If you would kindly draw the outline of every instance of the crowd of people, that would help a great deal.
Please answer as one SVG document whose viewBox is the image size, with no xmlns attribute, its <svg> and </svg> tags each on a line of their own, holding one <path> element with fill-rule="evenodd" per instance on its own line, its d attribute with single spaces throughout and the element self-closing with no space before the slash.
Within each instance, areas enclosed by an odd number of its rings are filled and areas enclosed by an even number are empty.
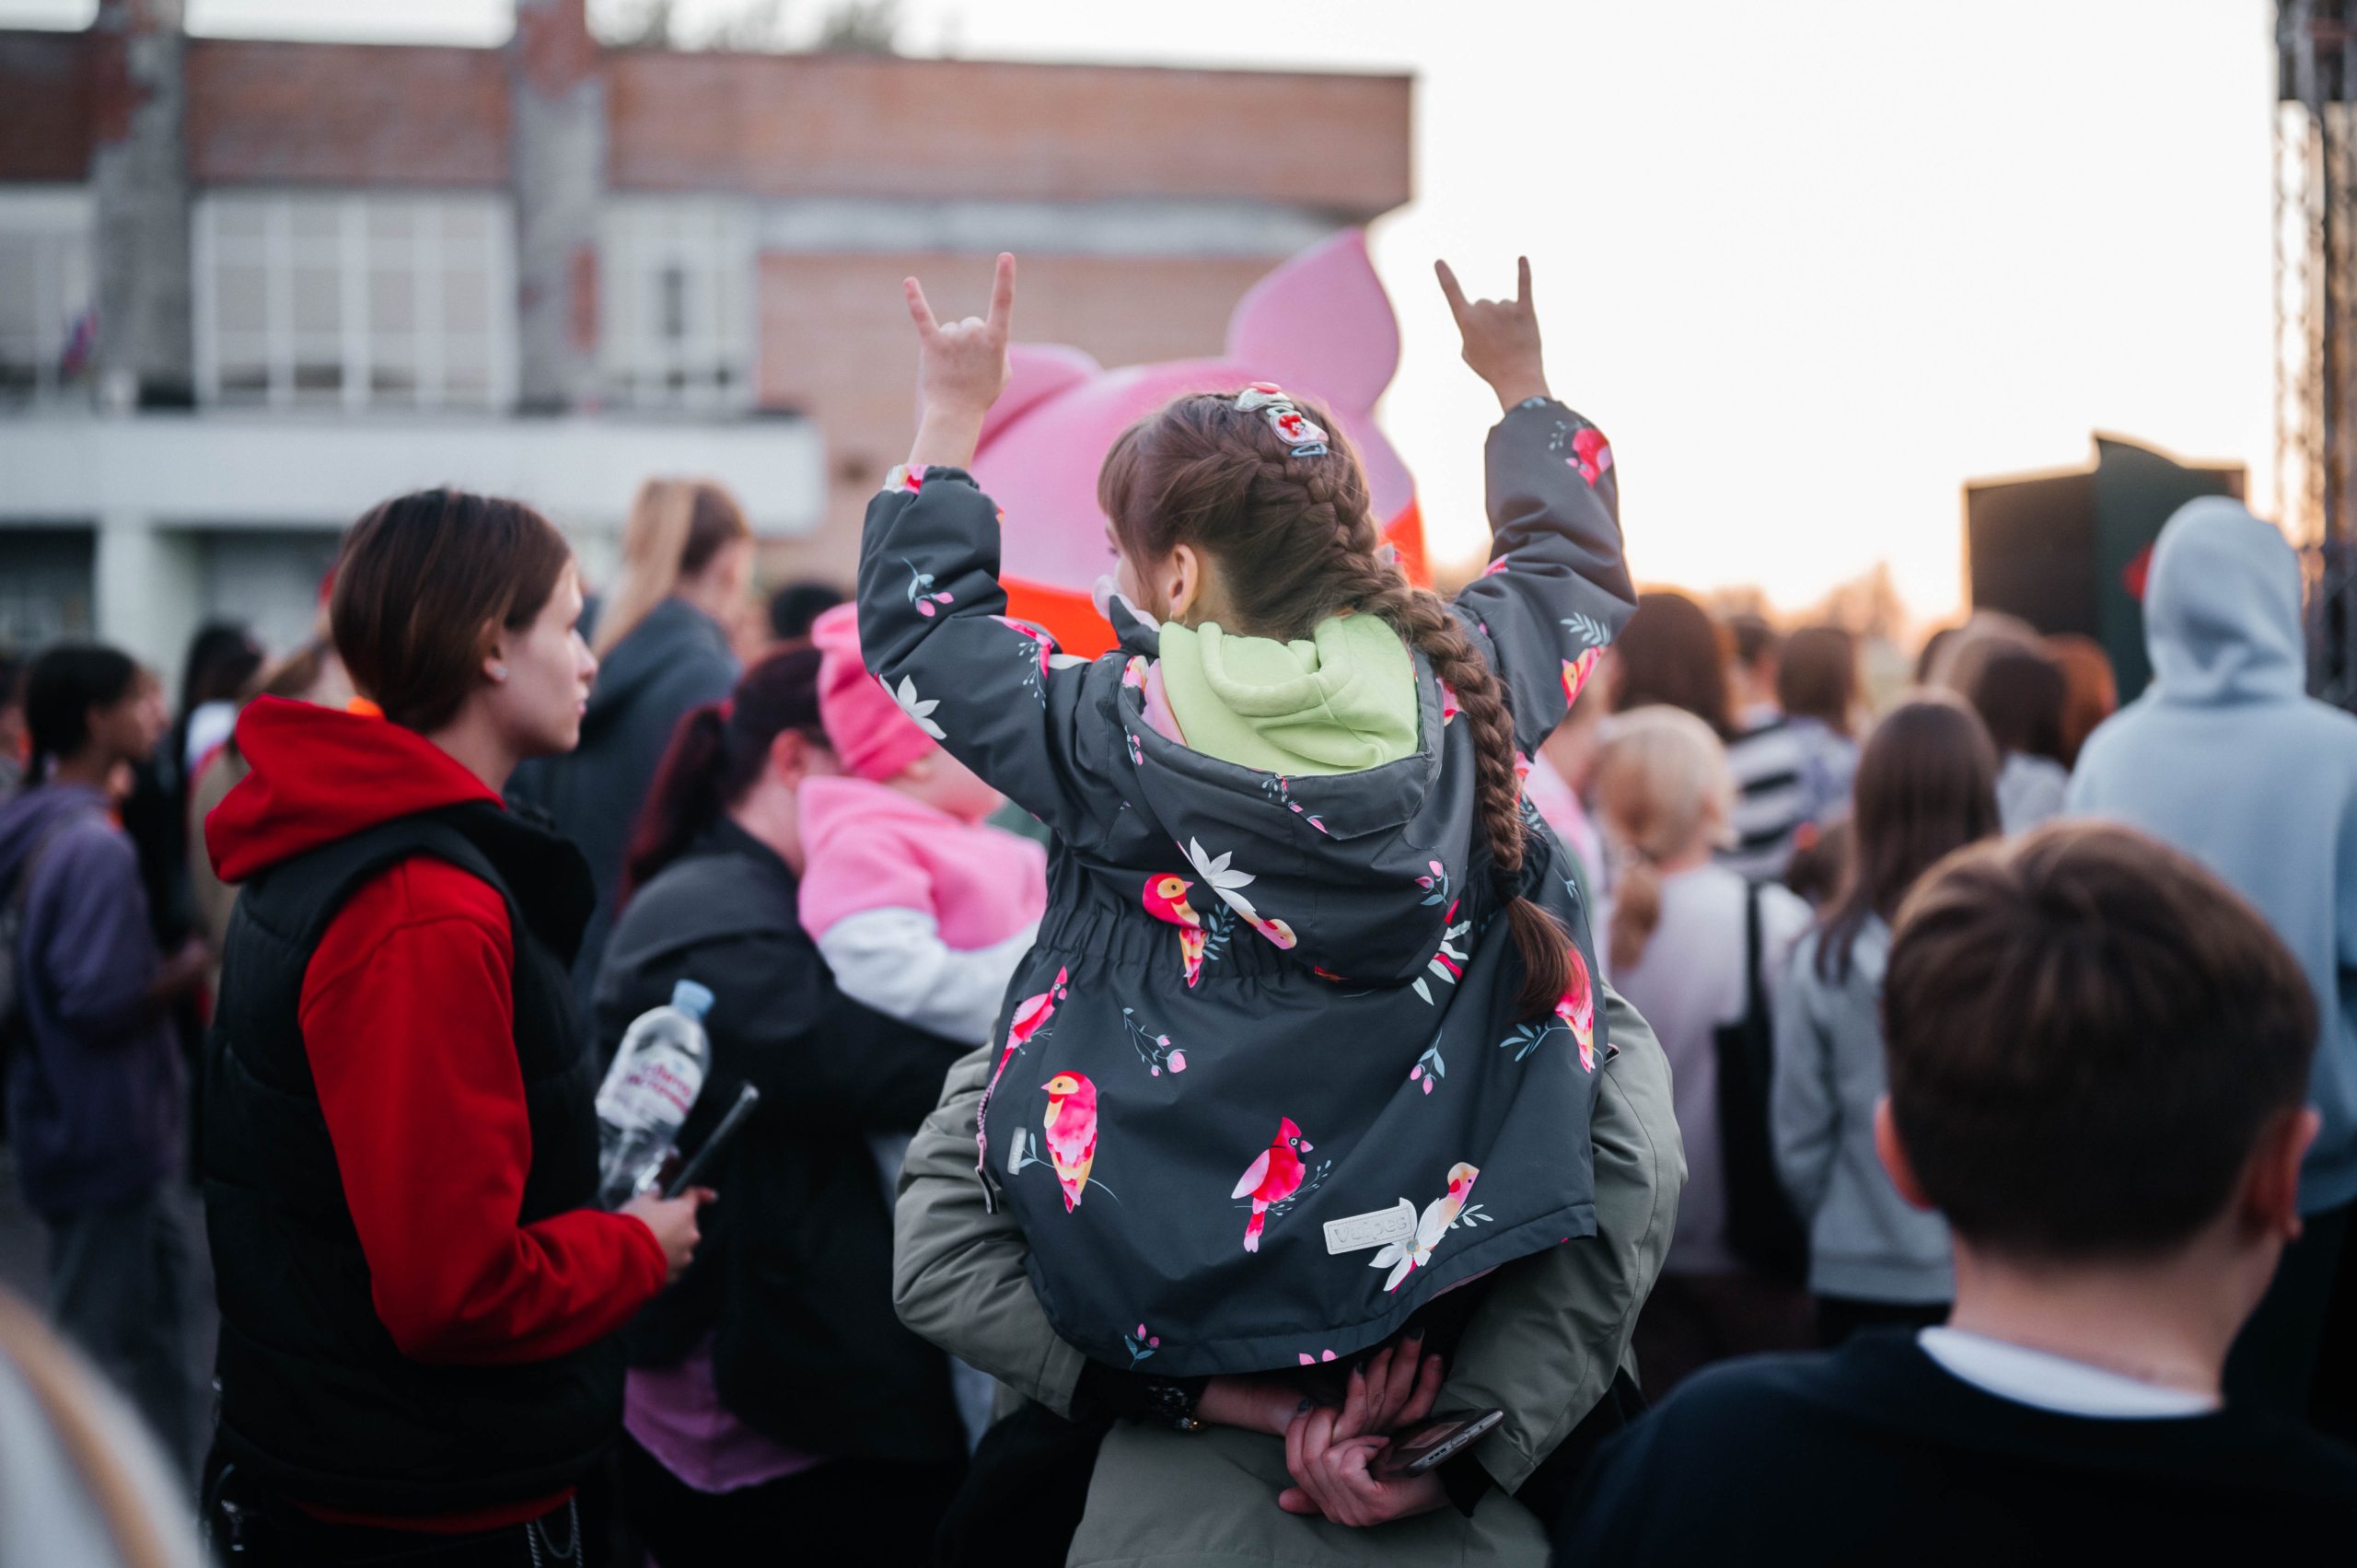
<svg viewBox="0 0 2357 1568">
<path fill-rule="evenodd" d="M 1527 266 L 1513 299 L 1471 299 L 1439 268 L 1469 366 L 1492 389 L 1489 569 L 1449 598 L 1411 585 L 1382 540 L 1347 433 L 1318 404 L 1267 383 L 1184 396 L 1132 425 L 1104 461 L 1112 654 L 1083 660 L 1004 612 L 995 505 L 966 471 L 1006 373 L 1016 269 L 1002 257 L 987 316 L 943 323 L 911 280 L 923 414 L 911 451 L 870 507 L 856 591 L 796 583 L 751 610 L 756 544 L 719 485 L 654 480 L 631 511 L 618 575 L 593 596 L 559 530 L 525 503 L 436 489 L 386 500 L 349 530 L 308 645 L 276 656 L 228 624 L 199 633 L 178 695 L 117 649 L 67 643 L 1 673 L 0 760 L 21 773 L 0 814 L 6 1127 L 20 1192 L 46 1227 L 54 1339 L 0 1296 L 0 1562 L 195 1562 L 197 1535 L 222 1563 L 1209 1563 L 2204 1559 L 2337 1538 L 2357 1524 L 2357 720 L 2306 698 L 2298 562 L 2277 530 L 2224 499 L 2190 504 L 2162 530 L 2143 601 L 2154 684 L 2123 710 L 2101 645 L 1984 611 L 1928 639 L 1908 682 L 1868 683 L 1852 631 L 1725 612 L 1631 575 L 1610 445 L 1549 387 Z M 709 1069 L 679 1139 L 693 1155 L 749 1084 L 760 1107 L 693 1186 L 598 1206 L 598 1085 L 633 1022 L 691 984 L 708 994 Z M 188 1365 L 192 1179 L 220 1307 L 215 1365 Z"/>
</svg>

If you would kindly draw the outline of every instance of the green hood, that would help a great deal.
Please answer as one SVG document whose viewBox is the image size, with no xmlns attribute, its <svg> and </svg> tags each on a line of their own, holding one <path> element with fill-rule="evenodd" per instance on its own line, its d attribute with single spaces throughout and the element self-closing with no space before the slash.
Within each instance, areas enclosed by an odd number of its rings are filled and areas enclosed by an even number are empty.
<svg viewBox="0 0 2357 1568">
<path fill-rule="evenodd" d="M 1411 657 L 1399 633 L 1376 615 L 1358 614 L 1326 619 L 1313 629 L 1311 639 L 1289 642 L 1227 634 L 1214 622 L 1191 629 L 1171 622 L 1161 627 L 1161 674 L 1167 699 L 1190 749 L 1227 761 L 1282 775 L 1338 774 L 1370 769 L 1415 753 L 1419 743 L 1419 709 Z"/>
</svg>

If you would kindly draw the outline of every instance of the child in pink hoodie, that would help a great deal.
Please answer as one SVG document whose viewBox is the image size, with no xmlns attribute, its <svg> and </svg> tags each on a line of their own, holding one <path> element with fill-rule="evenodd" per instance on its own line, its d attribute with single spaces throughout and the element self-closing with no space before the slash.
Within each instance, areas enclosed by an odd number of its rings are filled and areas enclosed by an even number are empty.
<svg viewBox="0 0 2357 1568">
<path fill-rule="evenodd" d="M 1045 906 L 1044 850 L 1035 842 L 982 823 L 1004 798 L 943 749 L 867 671 L 859 649 L 855 606 L 825 611 L 812 625 L 812 639 L 823 656 L 819 681 L 820 716 L 844 774 L 807 778 L 799 788 L 800 832 L 807 860 L 799 892 L 799 914 L 846 995 L 902 1021 L 971 1045 L 986 1043 L 1008 982 L 1035 936 Z"/>
</svg>

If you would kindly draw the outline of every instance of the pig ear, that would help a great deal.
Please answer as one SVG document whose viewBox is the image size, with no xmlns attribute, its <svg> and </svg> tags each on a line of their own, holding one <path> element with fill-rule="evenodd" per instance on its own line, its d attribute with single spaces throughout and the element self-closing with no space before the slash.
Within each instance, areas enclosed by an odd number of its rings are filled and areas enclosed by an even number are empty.
<svg viewBox="0 0 2357 1568">
<path fill-rule="evenodd" d="M 1397 370 L 1399 350 L 1399 330 L 1390 304 L 1368 256 L 1362 229 L 1347 229 L 1292 258 L 1248 291 L 1232 315 L 1227 336 L 1227 356 L 1266 377 L 1329 402 L 1341 412 L 1367 414 Z"/>
<path fill-rule="evenodd" d="M 984 418 L 978 449 L 986 449 L 995 435 L 1030 408 L 1070 387 L 1102 374 L 1100 366 L 1092 356 L 1078 349 L 1063 345 L 1014 343 L 1008 348 L 1012 380 Z"/>
</svg>

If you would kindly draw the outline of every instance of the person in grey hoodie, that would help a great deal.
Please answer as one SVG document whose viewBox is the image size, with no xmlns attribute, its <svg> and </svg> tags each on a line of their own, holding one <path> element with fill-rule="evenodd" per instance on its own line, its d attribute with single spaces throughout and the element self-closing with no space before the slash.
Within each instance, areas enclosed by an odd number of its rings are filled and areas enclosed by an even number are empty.
<svg viewBox="0 0 2357 1568">
<path fill-rule="evenodd" d="M 2155 679 L 2143 693 L 2096 729 L 2082 750 L 2065 801 L 2068 814 L 2103 817 L 2138 828 L 2202 861 L 2258 910 L 2304 965 L 2322 1019 L 2308 1095 L 2323 1123 L 2305 1159 L 2299 1202 L 2305 1230 L 2286 1250 L 2269 1295 L 2244 1330 L 2228 1365 L 2229 1398 L 2262 1398 L 2296 1416 L 2305 1414 L 2357 1187 L 2357 996 L 2351 976 L 2357 968 L 2357 717 L 2306 696 L 2300 563 L 2280 531 L 2230 498 L 2202 497 L 2179 507 L 2157 538 L 2144 599 L 2146 640 Z"/>
<path fill-rule="evenodd" d="M 1833 1348 L 1859 1328 L 1891 1323 L 1926 1326 L 1945 1321 L 1955 1287 L 1945 1220 L 1903 1200 L 1880 1163 L 1875 1134 L 1875 1108 L 1887 1091 L 1881 1016 L 1883 981 L 1896 909 L 1925 870 L 1952 851 L 2000 832 L 1995 749 L 1980 721 L 1964 704 L 1944 694 L 1926 694 L 1894 710 L 1877 726 L 1861 758 L 1855 782 L 1855 869 L 1847 890 L 1822 923 L 1796 945 L 1778 1003 L 1771 1115 L 1779 1174 L 1810 1232 L 1810 1272 L 1821 1343 Z"/>
<path fill-rule="evenodd" d="M 572 975 L 585 1017 L 592 1014 L 595 980 L 618 912 L 618 895 L 633 826 L 679 719 L 698 704 L 726 699 L 743 670 L 725 623 L 745 599 L 754 556 L 749 528 L 738 505 L 726 490 L 707 482 L 659 479 L 643 484 L 624 529 L 622 571 L 598 611 L 591 645 L 601 662 L 575 751 L 523 762 L 508 784 L 509 799 L 537 808 L 582 850 L 595 878 L 598 900 L 575 959 Z"/>
<path fill-rule="evenodd" d="M 151 755 L 168 723 L 159 683 L 119 650 L 87 644 L 53 646 L 32 665 L 25 694 L 35 786 L 0 808 L 0 895 L 14 917 L 16 1006 L 8 1019 L 7 1130 L 22 1191 L 48 1230 L 52 1309 L 57 1322 L 136 1403 L 177 1463 L 190 1459 L 192 1387 L 181 1355 L 188 1248 L 167 1189 L 181 1163 L 186 1082 L 171 1011 L 202 981 L 207 955 L 197 942 L 167 959 L 157 950 L 134 844 L 110 816 L 109 774 Z"/>
</svg>

